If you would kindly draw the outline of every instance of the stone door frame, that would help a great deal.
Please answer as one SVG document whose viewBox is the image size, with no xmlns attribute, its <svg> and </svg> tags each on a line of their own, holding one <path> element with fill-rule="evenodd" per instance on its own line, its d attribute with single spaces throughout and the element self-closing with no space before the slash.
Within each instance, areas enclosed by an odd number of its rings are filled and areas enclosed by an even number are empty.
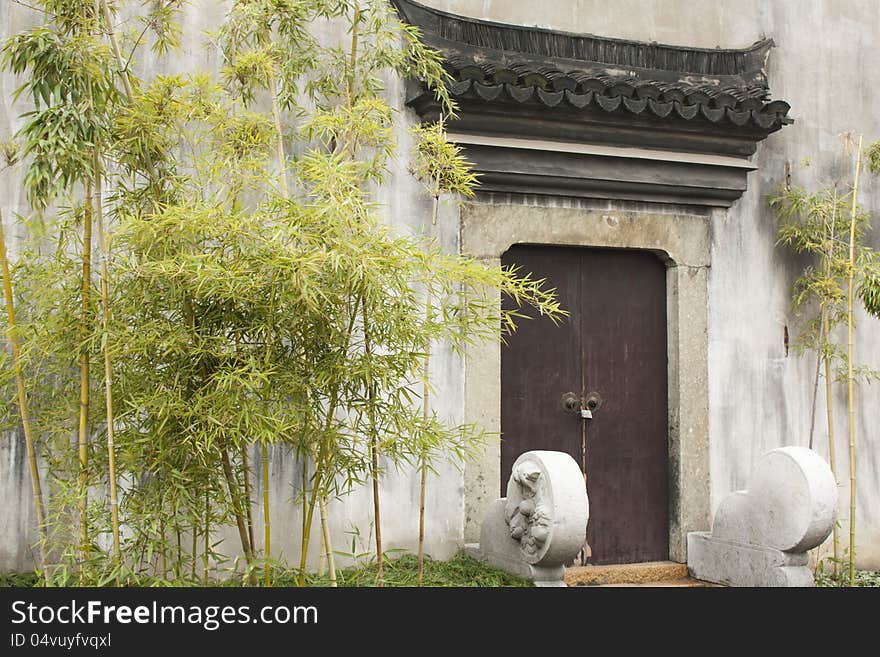
<svg viewBox="0 0 880 657">
<path fill-rule="evenodd" d="M 710 518 L 707 299 L 707 281 L 710 258 L 709 219 L 708 215 L 646 211 L 582 209 L 474 202 L 463 205 L 461 212 L 461 252 L 491 265 L 499 265 L 502 254 L 516 243 L 648 250 L 658 255 L 666 265 L 667 314 L 669 487 L 669 552 L 671 561 L 686 562 L 687 532 L 708 529 Z M 488 431 L 500 435 L 501 399 L 501 345 L 490 340 L 469 347 L 465 355 L 465 422 L 478 424 Z M 464 542 L 479 541 L 480 522 L 487 508 L 498 496 L 501 457 L 500 440 L 492 440 L 475 460 L 465 463 L 464 476 L 465 503 Z"/>
</svg>

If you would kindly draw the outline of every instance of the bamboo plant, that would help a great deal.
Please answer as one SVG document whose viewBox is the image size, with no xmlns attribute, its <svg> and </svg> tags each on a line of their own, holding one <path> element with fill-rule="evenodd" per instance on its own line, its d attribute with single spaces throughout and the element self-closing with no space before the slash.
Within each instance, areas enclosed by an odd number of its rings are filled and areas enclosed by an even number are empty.
<svg viewBox="0 0 880 657">
<path fill-rule="evenodd" d="M 386 467 L 413 468 L 424 476 L 434 454 L 461 461 L 486 437 L 480 427 L 450 425 L 428 412 L 425 367 L 430 346 L 444 340 L 458 354 L 477 340 L 495 340 L 514 328 L 518 313 L 498 308 L 499 291 L 558 319 L 562 313 L 552 292 L 528 275 L 442 252 L 432 241 L 399 232 L 386 219 L 401 208 L 379 206 L 376 193 L 388 182 L 389 163 L 396 152 L 400 118 L 384 96 L 383 77 L 419 76 L 435 89 L 441 103 L 451 111 L 442 64 L 385 2 L 253 1 L 233 3 L 222 30 L 214 36 L 226 63 L 219 76 L 198 72 L 140 80 L 120 57 L 107 6 L 101 1 L 81 39 L 62 40 L 54 28 L 18 36 L 7 47 L 7 66 L 29 74 L 32 94 L 50 94 L 47 108 L 23 131 L 33 203 L 80 198 L 89 184 L 102 191 L 91 195 L 101 257 L 101 294 L 88 296 L 90 316 L 102 318 L 82 325 L 81 244 L 73 229 L 84 227 L 85 205 L 76 201 L 58 224 L 58 248 L 35 247 L 16 262 L 22 283 L 16 289 L 30 334 L 26 365 L 36 373 L 41 431 L 55 432 L 47 453 L 50 465 L 75 475 L 83 471 L 78 453 L 61 439 L 71 427 L 71 353 L 104 351 L 105 417 L 90 403 L 86 426 L 108 425 L 108 462 L 91 459 L 94 443 L 86 443 L 88 486 L 125 480 L 108 521 L 90 499 L 88 526 L 114 534 L 109 567 L 92 569 L 98 583 L 160 575 L 163 582 L 193 578 L 200 546 L 204 581 L 210 577 L 210 562 L 227 563 L 229 548 L 211 538 L 222 526 L 236 529 L 250 582 L 257 565 L 250 506 L 248 450 L 261 446 L 264 579 L 270 585 L 273 554 L 268 493 L 273 484 L 268 455 L 287 454 L 310 465 L 301 486 L 302 543 L 297 580 L 305 584 L 312 520 L 317 508 L 325 554 L 334 580 L 330 503 L 358 486 L 373 484 L 378 563 L 383 563 L 379 485 Z M 59 114 L 82 88 L 108 104 L 94 108 L 95 128 L 47 152 L 39 132 L 49 109 Z M 74 77 L 44 91 L 45 72 L 32 69 L 42 56 L 94 58 L 85 87 Z M 313 36 L 322 23 L 348 28 L 340 43 L 319 43 Z M 443 193 L 465 190 L 442 185 L 443 164 L 426 164 Z M 61 502 L 80 501 L 81 481 L 75 476 Z M 91 541 L 90 559 L 99 565 L 104 554 Z M 63 529 L 65 509 L 58 508 L 51 522 Z M 112 251 L 103 218 L 112 217 Z M 428 148 L 421 157 L 439 157 Z"/>
<path fill-rule="evenodd" d="M 416 141 L 410 169 L 411 174 L 422 183 L 432 202 L 431 227 L 436 227 L 441 194 L 447 194 L 453 197 L 473 197 L 478 178 L 471 172 L 470 165 L 461 154 L 460 149 L 446 139 L 443 121 L 416 127 L 413 131 Z M 421 450 L 419 458 L 420 484 L 419 505 L 418 565 L 417 584 L 422 585 L 424 564 L 425 508 L 429 455 L 426 447 Z M 425 344 L 422 403 L 423 421 L 427 422 L 430 414 L 430 366 L 431 344 Z M 425 303 L 426 321 L 431 321 L 432 309 L 432 287 L 427 286 Z"/>
<path fill-rule="evenodd" d="M 858 379 L 869 381 L 879 378 L 873 369 L 855 364 L 852 349 L 854 302 L 857 294 L 869 314 L 874 314 L 870 304 L 871 296 L 877 288 L 873 283 L 877 268 L 877 254 L 863 242 L 870 226 L 868 213 L 858 205 L 858 173 L 855 173 L 849 192 L 839 193 L 837 183 L 817 192 L 811 192 L 799 187 L 784 188 L 771 202 L 780 221 L 777 243 L 787 245 L 797 252 L 813 254 L 818 258 L 818 263 L 809 265 L 795 283 L 792 304 L 798 313 L 818 308 L 794 343 L 796 350 L 814 349 L 824 365 L 825 394 L 829 463 L 836 480 L 834 416 L 834 382 L 846 382 L 850 417 L 850 546 L 848 554 L 848 571 L 852 575 L 854 571 L 854 506 L 855 496 L 854 411 L 854 385 Z M 839 530 L 835 524 L 832 541 L 834 578 L 839 581 L 843 559 L 840 553 Z M 836 329 L 847 326 L 846 347 L 836 341 Z M 856 172 L 861 169 L 861 156 L 856 156 Z"/>
</svg>

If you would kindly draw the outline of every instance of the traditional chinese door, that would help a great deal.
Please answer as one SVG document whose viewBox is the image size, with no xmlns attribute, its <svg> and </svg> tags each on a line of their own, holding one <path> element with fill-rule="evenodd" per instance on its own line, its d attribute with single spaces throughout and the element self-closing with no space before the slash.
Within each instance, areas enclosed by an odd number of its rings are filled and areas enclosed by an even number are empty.
<svg viewBox="0 0 880 657">
<path fill-rule="evenodd" d="M 531 320 L 520 320 L 517 330 L 502 348 L 502 496 L 514 461 L 524 451 L 542 449 L 565 451 L 585 466 L 590 513 L 587 535 L 592 555 L 588 561 L 597 564 L 642 562 L 668 559 L 669 476 L 667 434 L 667 358 L 665 265 L 653 254 L 645 251 L 517 245 L 503 255 L 502 264 L 519 266 L 557 289 L 561 305 L 571 313 L 560 327 L 530 311 Z"/>
</svg>

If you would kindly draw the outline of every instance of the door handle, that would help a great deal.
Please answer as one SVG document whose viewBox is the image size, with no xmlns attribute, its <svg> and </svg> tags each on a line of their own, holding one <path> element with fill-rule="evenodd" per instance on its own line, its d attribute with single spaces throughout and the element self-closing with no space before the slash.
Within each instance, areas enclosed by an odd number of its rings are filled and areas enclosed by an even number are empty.
<svg viewBox="0 0 880 657">
<path fill-rule="evenodd" d="M 575 414 L 579 413 L 581 405 L 580 398 L 573 392 L 566 392 L 561 396 L 560 403 L 563 411 L 570 414 Z"/>
<path fill-rule="evenodd" d="M 593 412 L 597 411 L 601 406 L 603 401 L 600 395 L 597 392 L 593 391 L 587 395 L 585 403 L 585 408 L 590 411 Z"/>
<path fill-rule="evenodd" d="M 592 419 L 592 414 L 600 408 L 602 404 L 602 397 L 596 392 L 591 392 L 587 395 L 586 399 L 583 403 L 581 398 L 573 392 L 565 392 L 560 399 L 560 406 L 564 412 L 575 415 L 579 415 L 586 419 Z"/>
</svg>

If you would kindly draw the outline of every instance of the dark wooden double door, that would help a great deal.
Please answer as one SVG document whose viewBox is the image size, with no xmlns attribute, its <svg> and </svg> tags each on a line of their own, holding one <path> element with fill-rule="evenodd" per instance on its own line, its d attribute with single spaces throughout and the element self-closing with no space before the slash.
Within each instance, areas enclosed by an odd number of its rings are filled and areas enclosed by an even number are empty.
<svg viewBox="0 0 880 657">
<path fill-rule="evenodd" d="M 667 350 L 665 266 L 655 255 L 645 251 L 516 245 L 501 258 L 504 265 L 516 265 L 556 288 L 562 307 L 571 313 L 559 326 L 529 310 L 530 320 L 520 320 L 516 331 L 502 348 L 502 496 L 514 461 L 525 450 L 544 449 L 568 452 L 581 466 L 584 429 L 586 440 L 586 477 L 590 508 L 587 536 L 592 555 L 588 562 L 597 564 L 642 562 L 668 559 L 669 478 L 667 428 Z M 589 399 L 602 399 L 591 420 L 563 408 L 562 396 L 573 392 L 581 405 Z"/>
</svg>

